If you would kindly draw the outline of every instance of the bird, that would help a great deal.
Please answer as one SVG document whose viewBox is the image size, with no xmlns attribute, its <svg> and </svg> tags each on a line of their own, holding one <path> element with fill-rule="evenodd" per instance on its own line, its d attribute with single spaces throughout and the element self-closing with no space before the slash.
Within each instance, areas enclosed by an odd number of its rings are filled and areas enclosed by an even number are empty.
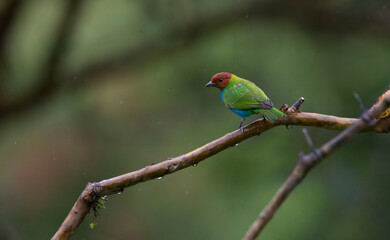
<svg viewBox="0 0 390 240">
<path fill-rule="evenodd" d="M 243 133 L 243 129 L 242 125 L 247 117 L 254 114 L 261 114 L 266 117 L 269 121 L 274 122 L 280 118 L 286 117 L 286 114 L 276 109 L 271 101 L 262 90 L 251 81 L 241 78 L 229 72 L 222 72 L 214 75 L 210 81 L 204 87 L 215 87 L 221 90 L 221 98 L 226 107 L 236 114 L 241 117 L 241 121 L 239 127 Z"/>
</svg>

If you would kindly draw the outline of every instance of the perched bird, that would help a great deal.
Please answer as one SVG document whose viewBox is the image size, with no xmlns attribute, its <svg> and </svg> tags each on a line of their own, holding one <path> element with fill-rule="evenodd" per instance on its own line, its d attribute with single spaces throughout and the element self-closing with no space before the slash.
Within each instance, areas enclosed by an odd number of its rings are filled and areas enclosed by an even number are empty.
<svg viewBox="0 0 390 240">
<path fill-rule="evenodd" d="M 243 131 L 242 126 L 243 123 L 247 117 L 253 114 L 261 114 L 263 115 L 272 122 L 276 121 L 278 119 L 286 116 L 284 113 L 275 108 L 271 101 L 260 88 L 253 83 L 227 72 L 216 73 L 212 78 L 211 81 L 206 84 L 205 87 L 215 87 L 221 90 L 221 97 L 225 106 L 242 118 L 239 128 Z"/>
</svg>

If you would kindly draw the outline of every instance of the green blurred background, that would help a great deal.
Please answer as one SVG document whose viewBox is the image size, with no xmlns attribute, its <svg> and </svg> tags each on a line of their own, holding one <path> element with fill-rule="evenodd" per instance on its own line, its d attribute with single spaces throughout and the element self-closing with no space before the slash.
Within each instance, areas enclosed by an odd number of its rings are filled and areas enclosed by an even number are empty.
<svg viewBox="0 0 390 240">
<path fill-rule="evenodd" d="M 302 95 L 306 100 L 302 107 L 304 111 L 351 117 L 359 117 L 360 109 L 352 94 L 357 91 L 368 107 L 388 88 L 390 76 L 390 5 L 385 1 L 252 1 L 116 0 L 77 1 L 73 0 L 9 0 L 0 2 L 1 26 L 0 53 L 0 239 L 49 239 L 56 231 L 86 184 L 119 175 L 188 152 L 237 128 L 240 119 L 224 107 L 217 90 L 202 87 L 216 72 L 227 71 L 253 81 L 262 88 L 278 107 L 285 103 L 291 105 Z M 279 127 L 224 151 L 192 167 L 163 178 L 139 184 L 125 190 L 123 194 L 111 196 L 96 221 L 98 226 L 91 230 L 88 224 L 94 220 L 89 214 L 72 239 L 240 239 L 291 171 L 300 151 L 310 152 L 298 126 L 289 130 Z M 261 239 L 385 239 L 390 233 L 389 143 L 390 139 L 386 134 L 363 133 L 355 137 L 310 173 L 306 179 L 287 200 L 264 231 Z M 334 131 L 308 128 L 317 147 L 338 133 Z"/>
</svg>

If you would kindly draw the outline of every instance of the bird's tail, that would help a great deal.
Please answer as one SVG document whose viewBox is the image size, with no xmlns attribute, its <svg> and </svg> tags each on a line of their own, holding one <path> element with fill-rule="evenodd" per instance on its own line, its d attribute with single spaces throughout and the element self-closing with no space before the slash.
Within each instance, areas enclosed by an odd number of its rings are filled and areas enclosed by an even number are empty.
<svg viewBox="0 0 390 240">
<path fill-rule="evenodd" d="M 286 117 L 286 114 L 280 111 L 274 107 L 273 107 L 270 109 L 262 112 L 263 116 L 264 115 L 272 122 L 276 121 L 279 117 L 280 118 Z"/>
</svg>

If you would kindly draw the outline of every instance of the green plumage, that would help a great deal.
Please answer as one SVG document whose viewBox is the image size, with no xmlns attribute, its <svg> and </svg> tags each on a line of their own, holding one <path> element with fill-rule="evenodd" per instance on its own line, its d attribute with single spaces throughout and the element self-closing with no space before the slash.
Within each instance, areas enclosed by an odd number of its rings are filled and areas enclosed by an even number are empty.
<svg viewBox="0 0 390 240">
<path fill-rule="evenodd" d="M 253 83 L 247 80 L 238 77 L 233 75 L 228 85 L 222 92 L 222 99 L 225 105 L 231 110 L 240 116 L 240 117 L 245 118 L 250 115 L 259 113 L 265 116 L 272 122 L 277 120 L 278 118 L 285 117 L 286 115 L 274 107 L 272 103 L 262 90 Z"/>
</svg>

